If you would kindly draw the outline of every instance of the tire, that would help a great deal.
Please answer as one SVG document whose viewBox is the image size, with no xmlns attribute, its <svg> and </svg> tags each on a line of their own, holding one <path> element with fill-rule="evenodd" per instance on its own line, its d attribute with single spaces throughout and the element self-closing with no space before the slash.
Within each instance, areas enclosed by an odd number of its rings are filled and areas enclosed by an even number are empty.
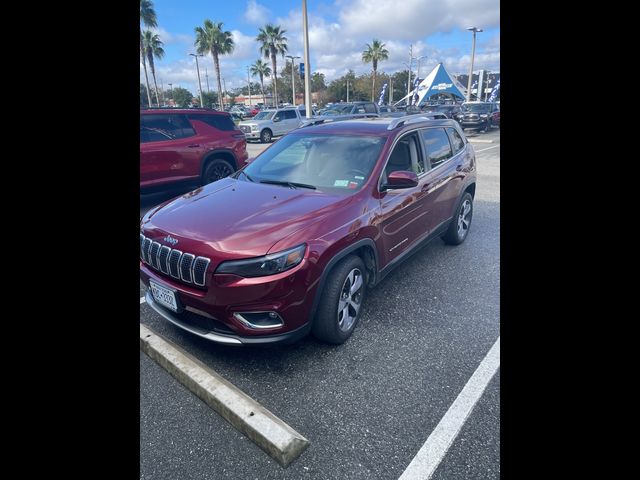
<svg viewBox="0 0 640 480">
<path fill-rule="evenodd" d="M 473 214 L 473 198 L 470 193 L 466 192 L 463 196 L 455 212 L 455 214 L 446 232 L 442 237 L 445 243 L 451 245 L 458 245 L 464 242 L 468 234 Z M 464 212 L 468 205 L 468 211 Z"/>
<path fill-rule="evenodd" d="M 268 143 L 271 141 L 272 137 L 272 131 L 269 129 L 265 129 L 261 131 L 260 138 L 261 143 Z"/>
<path fill-rule="evenodd" d="M 335 344 L 342 344 L 350 337 L 359 320 L 362 309 L 362 305 L 366 294 L 365 265 L 360 257 L 353 255 L 349 255 L 338 263 L 329 274 L 322 293 L 312 328 L 312 332 L 315 337 L 325 342 Z M 350 291 L 354 283 L 360 285 L 355 292 L 349 294 L 351 301 L 345 301 L 346 291 Z"/>
<path fill-rule="evenodd" d="M 218 158 L 214 159 L 207 164 L 203 173 L 202 184 L 206 185 L 226 177 L 232 174 L 235 170 L 231 164 L 228 161 Z"/>
</svg>

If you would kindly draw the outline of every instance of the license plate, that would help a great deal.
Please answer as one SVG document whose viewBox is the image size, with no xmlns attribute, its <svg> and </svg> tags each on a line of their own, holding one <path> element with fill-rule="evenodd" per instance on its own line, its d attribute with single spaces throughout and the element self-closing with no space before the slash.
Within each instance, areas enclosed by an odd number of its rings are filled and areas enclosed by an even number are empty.
<svg viewBox="0 0 640 480">
<path fill-rule="evenodd" d="M 178 305 L 174 290 L 169 289 L 150 280 L 150 286 L 153 297 L 155 301 L 168 308 L 175 312 L 178 312 Z"/>
</svg>

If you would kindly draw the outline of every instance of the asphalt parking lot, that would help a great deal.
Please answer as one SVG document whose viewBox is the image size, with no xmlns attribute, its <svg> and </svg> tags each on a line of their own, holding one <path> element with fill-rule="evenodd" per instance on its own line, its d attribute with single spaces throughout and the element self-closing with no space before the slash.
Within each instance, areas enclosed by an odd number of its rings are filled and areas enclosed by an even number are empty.
<svg viewBox="0 0 640 480">
<path fill-rule="evenodd" d="M 419 251 L 368 294 L 360 323 L 350 340 L 341 346 L 327 346 L 310 337 L 290 346 L 259 349 L 227 347 L 213 344 L 171 326 L 143 302 L 140 306 L 140 322 L 182 347 L 273 412 L 312 442 L 308 449 L 285 470 L 145 355 L 140 353 L 140 478 L 149 479 L 399 479 L 500 335 L 499 309 L 500 257 L 500 130 L 485 133 L 465 132 L 476 150 L 478 177 L 473 223 L 466 243 L 453 248 L 438 240 Z M 500 375 L 498 370 L 431 478 L 436 479 L 496 479 L 500 477 Z M 153 206 L 183 192 L 177 191 L 141 196 L 141 215 Z M 249 156 L 254 156 L 267 145 L 253 143 L 248 145 Z"/>
</svg>

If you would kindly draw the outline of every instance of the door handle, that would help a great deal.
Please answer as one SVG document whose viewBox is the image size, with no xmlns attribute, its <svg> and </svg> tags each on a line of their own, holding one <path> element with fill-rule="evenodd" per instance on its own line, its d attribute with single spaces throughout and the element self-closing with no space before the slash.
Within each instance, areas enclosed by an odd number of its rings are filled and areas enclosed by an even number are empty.
<svg viewBox="0 0 640 480">
<path fill-rule="evenodd" d="M 200 144 L 192 144 L 190 145 L 186 146 L 189 148 L 195 148 L 200 147 Z"/>
<path fill-rule="evenodd" d="M 456 166 L 456 171 L 460 172 L 461 171 L 463 170 L 463 164 L 460 164 Z"/>
</svg>

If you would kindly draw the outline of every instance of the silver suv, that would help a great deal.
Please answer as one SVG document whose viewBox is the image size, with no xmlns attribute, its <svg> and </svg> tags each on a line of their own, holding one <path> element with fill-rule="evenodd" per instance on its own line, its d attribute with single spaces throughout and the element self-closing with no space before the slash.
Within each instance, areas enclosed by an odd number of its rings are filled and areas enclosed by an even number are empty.
<svg viewBox="0 0 640 480">
<path fill-rule="evenodd" d="M 292 107 L 262 110 L 251 119 L 239 123 L 240 130 L 244 133 L 247 140 L 254 139 L 258 139 L 263 143 L 267 143 L 271 141 L 273 137 L 284 135 L 300 126 L 305 116 L 304 105 L 297 107 Z"/>
</svg>

